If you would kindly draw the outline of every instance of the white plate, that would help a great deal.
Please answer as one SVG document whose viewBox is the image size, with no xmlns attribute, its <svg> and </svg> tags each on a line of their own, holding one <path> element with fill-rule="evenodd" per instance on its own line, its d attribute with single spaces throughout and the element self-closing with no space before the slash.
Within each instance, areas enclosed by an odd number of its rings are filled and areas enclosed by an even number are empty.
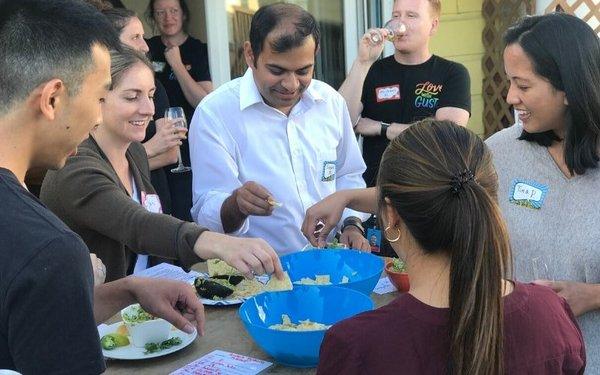
<svg viewBox="0 0 600 375">
<path fill-rule="evenodd" d="M 210 306 L 223 306 L 238 305 L 243 303 L 246 299 L 252 297 L 250 296 L 246 298 L 227 299 L 219 300 L 215 300 L 203 298 L 200 297 L 200 301 L 205 305 Z M 260 283 L 265 284 L 269 281 L 269 276 L 265 275 L 261 275 L 255 277 Z M 202 275 L 199 277 L 208 278 L 208 274 L 200 274 Z"/>
<path fill-rule="evenodd" d="M 171 348 L 148 354 L 144 354 L 145 349 L 143 348 L 137 347 L 132 344 L 111 350 L 102 350 L 104 357 L 113 359 L 134 360 L 153 358 L 167 355 L 182 349 L 192 343 L 197 336 L 197 332 L 195 330 L 191 335 L 177 329 L 172 328 L 169 338 L 178 337 L 182 340 L 182 343 Z M 115 333 L 117 329 L 123 322 L 118 322 L 111 325 L 100 325 L 98 328 L 100 338 L 105 335 L 111 333 Z"/>
</svg>

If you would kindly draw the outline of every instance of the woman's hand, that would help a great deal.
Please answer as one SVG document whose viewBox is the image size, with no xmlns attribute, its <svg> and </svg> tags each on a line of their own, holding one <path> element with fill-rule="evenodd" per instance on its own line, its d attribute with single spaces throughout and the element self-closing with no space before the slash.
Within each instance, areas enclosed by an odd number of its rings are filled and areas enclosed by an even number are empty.
<svg viewBox="0 0 600 375">
<path fill-rule="evenodd" d="M 239 238 L 209 231 L 205 231 L 199 237 L 194 247 L 194 250 L 198 256 L 204 259 L 219 258 L 238 270 L 248 278 L 254 277 L 254 275 L 273 274 L 279 279 L 283 279 L 283 272 L 280 260 L 276 252 L 267 242 L 262 239 L 250 238 Z"/>
<path fill-rule="evenodd" d="M 174 126 L 174 121 L 162 118 L 155 121 L 156 130 L 156 134 L 144 144 L 148 158 L 151 158 L 162 154 L 168 152 L 174 155 L 173 158 L 173 163 L 177 162 L 177 148 L 182 144 L 182 140 L 186 138 L 187 129 L 183 128 L 178 128 Z"/>
<path fill-rule="evenodd" d="M 565 299 L 569 305 L 575 316 L 579 316 L 596 309 L 600 308 L 599 304 L 600 298 L 600 284 L 590 284 L 581 282 L 563 281 L 535 280 L 534 283 L 547 286 L 554 290 L 557 294 Z"/>
<path fill-rule="evenodd" d="M 170 45 L 172 46 L 167 46 L 167 47 L 164 52 L 164 55 L 167 62 L 173 69 L 177 67 L 180 67 L 184 65 L 182 61 L 182 60 L 180 51 L 179 46 Z"/>
<path fill-rule="evenodd" d="M 91 253 L 90 252 L 90 257 L 93 271 L 94 275 L 94 286 L 99 285 L 104 283 L 106 276 L 106 268 L 101 259 L 96 256 L 95 254 Z"/>
<path fill-rule="evenodd" d="M 318 247 L 326 247 L 327 238 L 332 229 L 334 229 L 341 219 L 342 214 L 348 203 L 346 195 L 344 191 L 340 191 L 330 195 L 321 201 L 310 207 L 306 212 L 305 218 L 301 228 L 302 232 L 312 245 Z"/>
</svg>

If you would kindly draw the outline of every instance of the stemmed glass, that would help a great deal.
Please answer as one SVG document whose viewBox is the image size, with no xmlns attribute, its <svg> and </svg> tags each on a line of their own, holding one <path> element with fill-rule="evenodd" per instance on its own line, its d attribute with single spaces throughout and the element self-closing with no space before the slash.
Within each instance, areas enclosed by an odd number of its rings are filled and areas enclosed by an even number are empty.
<svg viewBox="0 0 600 375">
<path fill-rule="evenodd" d="M 554 280 L 549 269 L 548 265 L 543 257 L 534 257 L 531 261 L 532 265 L 533 273 L 534 280 L 548 280 L 552 281 Z"/>
<path fill-rule="evenodd" d="M 166 109 L 165 114 L 165 118 L 168 120 L 173 120 L 175 128 L 180 128 L 187 129 L 187 123 L 186 119 L 185 114 L 182 107 L 171 107 Z M 181 173 L 188 172 L 192 169 L 188 166 L 184 166 L 181 155 L 181 151 L 182 150 L 178 149 L 178 167 L 171 169 L 171 173 Z"/>
<path fill-rule="evenodd" d="M 405 34 L 407 30 L 406 25 L 397 19 L 393 18 L 385 23 L 385 25 L 381 28 L 387 30 L 387 34 L 386 39 L 391 42 L 395 39 Z M 380 44 L 383 40 L 383 35 L 379 29 L 372 29 L 369 31 L 370 39 L 373 44 Z"/>
</svg>

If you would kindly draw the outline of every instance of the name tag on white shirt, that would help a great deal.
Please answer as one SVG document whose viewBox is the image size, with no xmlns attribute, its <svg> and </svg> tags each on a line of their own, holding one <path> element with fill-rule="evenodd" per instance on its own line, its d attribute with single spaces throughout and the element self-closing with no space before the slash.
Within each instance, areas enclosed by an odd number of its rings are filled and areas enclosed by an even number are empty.
<svg viewBox="0 0 600 375">
<path fill-rule="evenodd" d="M 141 203 L 144 208 L 148 211 L 154 213 L 163 213 L 162 208 L 159 197 L 157 194 L 146 194 L 146 193 L 142 191 L 141 194 Z"/>
<path fill-rule="evenodd" d="M 336 162 L 334 161 L 324 161 L 323 163 L 323 167 L 321 181 L 325 182 L 334 181 L 336 178 Z"/>
<path fill-rule="evenodd" d="M 512 181 L 510 190 L 509 201 L 514 204 L 533 209 L 540 209 L 542 206 L 548 191 L 548 186 L 542 184 L 534 181 L 516 179 Z"/>
<path fill-rule="evenodd" d="M 380 87 L 375 88 L 376 94 L 376 102 L 380 102 L 392 100 L 398 100 L 401 98 L 400 93 L 400 88 L 398 84 L 395 85 Z"/>
</svg>

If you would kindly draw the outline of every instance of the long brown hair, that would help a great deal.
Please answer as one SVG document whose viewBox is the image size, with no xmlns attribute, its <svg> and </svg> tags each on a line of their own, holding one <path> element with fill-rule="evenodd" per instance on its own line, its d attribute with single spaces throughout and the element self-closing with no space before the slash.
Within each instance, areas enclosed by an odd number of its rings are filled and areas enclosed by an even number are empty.
<svg viewBox="0 0 600 375">
<path fill-rule="evenodd" d="M 389 199 L 410 232 L 426 253 L 447 252 L 450 259 L 449 323 L 450 347 L 449 374 L 503 374 L 503 344 L 502 281 L 512 266 L 507 230 L 497 203 L 497 175 L 492 164 L 491 154 L 481 139 L 470 131 L 449 121 L 426 120 L 412 126 L 391 142 L 383 155 L 378 178 L 380 209 L 385 203 L 385 197 Z"/>
</svg>

